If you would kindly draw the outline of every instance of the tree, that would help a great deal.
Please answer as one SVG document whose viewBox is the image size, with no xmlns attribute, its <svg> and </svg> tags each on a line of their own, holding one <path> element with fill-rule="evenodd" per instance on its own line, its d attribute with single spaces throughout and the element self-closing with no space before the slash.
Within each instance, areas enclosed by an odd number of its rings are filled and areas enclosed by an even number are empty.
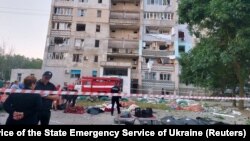
<svg viewBox="0 0 250 141">
<path fill-rule="evenodd" d="M 197 86 L 208 88 L 208 89 L 217 91 L 219 90 L 223 94 L 226 88 L 228 88 L 235 89 L 238 84 L 237 79 L 233 71 L 228 71 L 233 69 L 231 65 L 224 65 L 220 58 L 220 48 L 214 47 L 217 42 L 216 40 L 209 38 L 211 39 L 202 39 L 202 41 L 196 45 L 196 48 L 195 48 L 189 52 L 184 54 L 181 54 L 181 58 L 179 60 L 180 64 L 182 67 L 182 72 L 180 76 L 182 82 L 188 84 L 193 84 Z"/>
<path fill-rule="evenodd" d="M 2 78 L 6 80 L 8 80 L 10 79 L 11 69 L 23 68 L 24 69 L 41 69 L 42 64 L 42 60 L 41 59 L 37 59 L 31 58 L 31 59 L 24 56 L 19 55 L 15 55 L 14 53 L 14 49 L 12 46 L 7 52 L 6 49 L 8 49 L 6 44 L 4 41 L 1 46 L 0 44 L 0 78 Z"/>
<path fill-rule="evenodd" d="M 219 51 L 217 56 L 222 67 L 215 67 L 210 70 L 214 72 L 230 69 L 236 78 L 239 85 L 240 91 L 240 97 L 244 97 L 244 85 L 249 76 L 250 44 L 250 0 L 229 0 L 225 1 L 221 0 L 181 0 L 179 6 L 178 10 L 179 14 L 179 19 L 180 23 L 187 23 L 191 32 L 192 33 L 201 39 L 200 46 L 203 46 L 207 48 L 212 48 Z M 210 57 L 204 52 L 200 52 L 193 56 L 199 55 L 205 57 Z M 240 101 L 239 106 L 240 110 L 244 108 L 244 101 Z M 207 46 L 205 42 L 214 41 L 212 46 Z M 204 65 L 201 64 L 201 67 L 209 69 L 211 66 L 206 64 Z M 198 60 L 196 59 L 192 64 L 205 59 Z"/>
</svg>

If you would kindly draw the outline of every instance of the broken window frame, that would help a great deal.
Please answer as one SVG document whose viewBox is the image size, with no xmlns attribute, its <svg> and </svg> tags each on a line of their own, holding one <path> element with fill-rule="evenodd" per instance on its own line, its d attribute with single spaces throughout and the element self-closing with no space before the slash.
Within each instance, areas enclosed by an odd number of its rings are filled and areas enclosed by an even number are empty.
<svg viewBox="0 0 250 141">
<path fill-rule="evenodd" d="M 75 39 L 75 47 L 84 47 L 85 40 L 83 39 Z"/>
<path fill-rule="evenodd" d="M 82 60 L 82 54 L 73 54 L 73 56 L 72 60 L 73 58 L 72 62 L 81 62 Z"/>
<path fill-rule="evenodd" d="M 71 25 L 73 24 L 66 22 L 53 22 L 52 25 L 52 29 L 55 30 L 68 30 L 66 31 L 71 30 Z"/>
<path fill-rule="evenodd" d="M 76 31 L 81 32 L 87 31 L 86 30 L 86 24 L 78 24 L 80 23 L 76 24 Z"/>
<path fill-rule="evenodd" d="M 87 10 L 85 9 L 78 9 L 77 16 L 80 17 L 84 17 L 86 14 Z"/>
<path fill-rule="evenodd" d="M 48 54 L 47 58 L 51 60 L 64 60 L 65 58 L 65 56 L 66 54 L 62 52 L 51 52 L 53 53 L 48 53 Z"/>
<path fill-rule="evenodd" d="M 58 45 L 60 47 L 66 46 L 70 44 L 70 38 L 68 37 L 52 37 L 50 40 L 50 45 Z M 61 40 L 62 41 L 57 41 L 57 40 Z"/>
</svg>

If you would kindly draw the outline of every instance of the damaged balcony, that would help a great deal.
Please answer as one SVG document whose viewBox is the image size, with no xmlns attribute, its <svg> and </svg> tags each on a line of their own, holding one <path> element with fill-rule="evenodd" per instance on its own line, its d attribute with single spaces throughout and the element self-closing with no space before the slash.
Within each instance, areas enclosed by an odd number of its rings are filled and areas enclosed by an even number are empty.
<svg viewBox="0 0 250 141">
<path fill-rule="evenodd" d="M 64 52 L 68 52 L 68 51 L 70 47 L 65 45 L 59 45 L 51 44 L 50 46 L 49 44 L 48 51 L 51 52 L 57 51 Z"/>
<path fill-rule="evenodd" d="M 174 70 L 174 64 L 153 64 L 151 68 L 151 71 L 169 71 L 173 72 Z M 149 66 L 147 63 L 142 63 L 142 70 L 149 70 L 150 67 Z"/>
<path fill-rule="evenodd" d="M 51 30 L 51 36 L 70 36 L 71 32 L 70 30 Z"/>
<path fill-rule="evenodd" d="M 151 42 L 156 41 L 161 42 L 165 42 L 169 44 L 172 44 L 173 43 L 173 39 L 171 35 L 161 34 L 145 34 L 144 37 L 144 41 L 150 41 Z"/>
<path fill-rule="evenodd" d="M 67 52 L 69 50 L 70 46 L 69 41 L 70 43 L 70 38 L 68 37 L 63 37 L 58 36 L 54 37 L 50 37 L 49 41 L 49 45 L 48 50 L 50 52 Z"/>
<path fill-rule="evenodd" d="M 133 26 L 139 27 L 140 25 L 140 15 L 139 13 L 135 13 L 119 12 L 111 12 L 110 15 L 110 23 L 111 27 L 114 26 L 131 26 L 135 27 Z"/>
<path fill-rule="evenodd" d="M 169 28 L 154 26 L 148 26 L 144 27 L 146 28 L 143 38 L 144 41 L 151 42 L 162 42 L 170 44 L 173 44 L 174 40 L 174 28 Z"/>
<path fill-rule="evenodd" d="M 143 57 L 144 56 L 157 57 L 165 57 L 174 55 L 174 51 L 156 51 L 144 49 L 142 52 Z"/>
<path fill-rule="evenodd" d="M 173 45 L 166 42 L 158 41 L 150 42 L 146 41 L 148 42 L 144 42 L 143 45 L 142 56 L 156 57 L 164 57 L 173 56 L 174 54 L 174 47 Z"/>
</svg>

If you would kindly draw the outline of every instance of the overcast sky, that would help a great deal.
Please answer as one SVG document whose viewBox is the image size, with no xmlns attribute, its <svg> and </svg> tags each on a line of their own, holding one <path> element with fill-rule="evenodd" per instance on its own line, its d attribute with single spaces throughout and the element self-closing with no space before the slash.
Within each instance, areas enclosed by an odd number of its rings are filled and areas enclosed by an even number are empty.
<svg viewBox="0 0 250 141">
<path fill-rule="evenodd" d="M 49 16 L 51 6 L 51 0 L 0 0 L 0 45 L 4 40 L 9 47 L 13 46 L 16 54 L 20 54 L 26 56 L 26 57 L 43 58 L 47 32 L 48 28 Z"/>
</svg>

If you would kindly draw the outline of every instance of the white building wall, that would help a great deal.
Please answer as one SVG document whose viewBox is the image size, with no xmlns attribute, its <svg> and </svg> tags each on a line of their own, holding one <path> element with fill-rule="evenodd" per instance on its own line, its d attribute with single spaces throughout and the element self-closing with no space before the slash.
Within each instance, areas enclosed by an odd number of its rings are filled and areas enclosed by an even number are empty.
<svg viewBox="0 0 250 141">
<path fill-rule="evenodd" d="M 24 78 L 32 74 L 37 78 L 38 81 L 42 76 L 42 70 L 40 69 L 12 69 L 11 72 L 11 76 L 10 81 L 13 82 L 17 80 L 18 81 L 19 81 L 18 74 L 22 75 L 21 76 L 20 79 L 20 82 L 23 82 Z"/>
</svg>

